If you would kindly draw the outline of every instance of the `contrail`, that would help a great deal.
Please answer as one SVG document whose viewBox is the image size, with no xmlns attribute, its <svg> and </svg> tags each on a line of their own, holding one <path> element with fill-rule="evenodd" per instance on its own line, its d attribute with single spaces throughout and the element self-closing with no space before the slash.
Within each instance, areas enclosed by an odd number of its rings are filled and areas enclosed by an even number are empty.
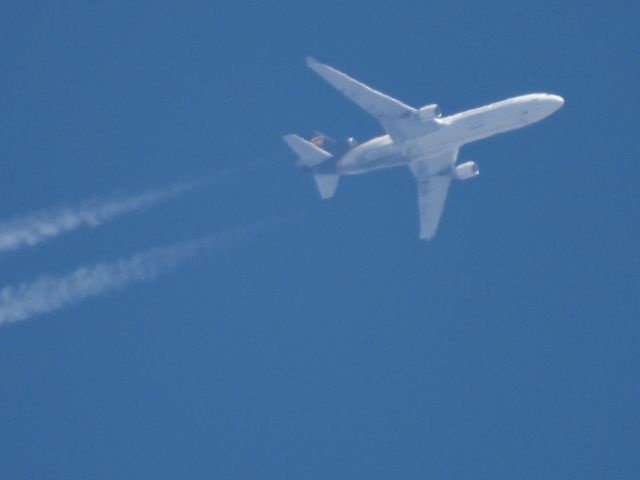
<svg viewBox="0 0 640 480">
<path fill-rule="evenodd" d="M 82 227 L 96 227 L 114 218 L 133 211 L 142 211 L 164 201 L 174 198 L 184 192 L 192 189 L 201 183 L 197 181 L 174 184 L 165 188 L 147 191 L 133 195 L 116 195 L 109 197 L 96 198 L 85 201 L 75 206 L 62 206 L 43 210 L 5 221 L 0 223 L 0 252 L 12 250 L 25 246 L 33 246 L 55 237 Z"/>
<path fill-rule="evenodd" d="M 93 228 L 117 217 L 135 211 L 142 211 L 174 198 L 185 192 L 220 181 L 249 170 L 259 169 L 272 164 L 271 160 L 258 160 L 216 172 L 197 180 L 177 183 L 164 188 L 149 190 L 130 195 L 115 195 L 90 199 L 73 206 L 61 206 L 45 209 L 16 218 L 0 221 L 0 253 L 28 246 L 34 246 L 47 240 L 83 227 Z"/>
<path fill-rule="evenodd" d="M 81 267 L 66 275 L 60 276 L 43 276 L 32 282 L 23 283 L 16 286 L 8 286 L 0 290 L 0 325 L 26 320 L 34 316 L 70 306 L 88 298 L 102 295 L 121 290 L 134 282 L 151 281 L 163 273 L 169 271 L 188 259 L 200 254 L 218 250 L 241 238 L 247 234 L 260 228 L 260 223 L 250 227 L 237 230 L 230 233 L 222 233 L 196 240 L 152 249 L 110 262 L 103 262 L 90 266 Z"/>
</svg>

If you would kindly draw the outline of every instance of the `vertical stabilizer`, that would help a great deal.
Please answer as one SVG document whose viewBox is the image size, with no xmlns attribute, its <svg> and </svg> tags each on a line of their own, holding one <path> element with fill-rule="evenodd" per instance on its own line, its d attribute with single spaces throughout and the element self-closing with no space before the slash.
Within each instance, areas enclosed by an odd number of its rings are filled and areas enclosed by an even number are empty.
<svg viewBox="0 0 640 480">
<path fill-rule="evenodd" d="M 339 178 L 339 174 L 314 174 L 314 179 L 322 199 L 328 199 L 334 196 L 337 188 Z"/>
</svg>

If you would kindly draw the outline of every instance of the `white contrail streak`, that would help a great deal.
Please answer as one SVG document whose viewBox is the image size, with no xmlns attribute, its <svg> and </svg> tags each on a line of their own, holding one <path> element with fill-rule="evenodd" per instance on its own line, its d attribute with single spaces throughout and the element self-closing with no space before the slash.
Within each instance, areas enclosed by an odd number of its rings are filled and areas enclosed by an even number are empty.
<svg viewBox="0 0 640 480">
<path fill-rule="evenodd" d="M 126 196 L 116 196 L 92 199 L 75 206 L 66 206 L 47 209 L 20 217 L 0 222 L 0 252 L 12 250 L 25 246 L 34 246 L 54 237 L 77 229 L 84 226 L 89 227 L 96 227 L 111 219 L 133 211 L 141 211 L 164 201 L 174 198 L 180 194 L 197 186 L 201 182 L 195 181 L 176 184 L 165 188 L 147 191 L 139 194 Z"/>
<path fill-rule="evenodd" d="M 153 280 L 163 273 L 176 267 L 184 261 L 196 255 L 221 248 L 240 238 L 260 224 L 248 229 L 238 230 L 231 233 L 224 233 L 189 242 L 151 249 L 113 262 L 104 262 L 89 266 L 82 267 L 64 276 L 43 276 L 31 282 L 5 287 L 0 290 L 0 325 L 5 325 L 75 304 L 85 299 L 118 291 L 135 282 Z"/>
<path fill-rule="evenodd" d="M 114 195 L 106 197 L 96 197 L 76 205 L 52 207 L 11 219 L 0 221 L 0 253 L 24 247 L 37 245 L 47 240 L 83 227 L 93 228 L 117 217 L 132 212 L 145 210 L 195 188 L 226 180 L 231 177 L 253 169 L 261 168 L 271 164 L 270 160 L 258 160 L 246 164 L 213 173 L 198 180 L 178 183 L 166 187 L 129 195 Z"/>
</svg>

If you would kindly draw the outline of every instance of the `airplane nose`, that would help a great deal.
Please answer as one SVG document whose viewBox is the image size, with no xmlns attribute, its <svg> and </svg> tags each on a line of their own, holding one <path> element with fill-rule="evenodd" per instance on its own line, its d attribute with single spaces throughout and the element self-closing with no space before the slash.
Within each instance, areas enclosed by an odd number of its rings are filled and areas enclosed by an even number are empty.
<svg viewBox="0 0 640 480">
<path fill-rule="evenodd" d="M 560 96 L 551 94 L 547 97 L 549 101 L 553 102 L 553 103 L 556 108 L 557 109 L 561 108 L 564 104 L 564 99 Z"/>
</svg>

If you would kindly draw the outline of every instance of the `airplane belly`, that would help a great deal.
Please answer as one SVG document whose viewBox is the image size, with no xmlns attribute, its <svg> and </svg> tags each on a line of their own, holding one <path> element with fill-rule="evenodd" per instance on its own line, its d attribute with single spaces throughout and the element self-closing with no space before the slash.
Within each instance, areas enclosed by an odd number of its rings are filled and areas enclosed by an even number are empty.
<svg viewBox="0 0 640 480">
<path fill-rule="evenodd" d="M 405 142 L 402 146 L 403 155 L 409 160 L 417 158 L 422 158 L 436 156 L 444 152 L 448 152 L 456 148 L 457 137 L 447 128 L 443 128 L 433 133 Z"/>
<path fill-rule="evenodd" d="M 451 135 L 460 145 L 490 137 L 497 134 L 505 132 L 525 126 L 530 123 L 530 119 L 521 106 L 506 105 L 499 108 L 485 108 L 461 114 L 450 125 L 449 131 Z"/>
<path fill-rule="evenodd" d="M 396 153 L 387 155 L 374 158 L 367 160 L 362 166 L 363 172 L 395 167 L 407 163 L 406 158 Z"/>
<path fill-rule="evenodd" d="M 382 145 L 378 144 L 364 144 L 354 148 L 339 159 L 336 165 L 338 173 L 345 175 L 364 173 L 375 170 L 399 166 L 407 163 L 406 158 L 402 156 L 393 143 L 386 143 Z"/>
</svg>

